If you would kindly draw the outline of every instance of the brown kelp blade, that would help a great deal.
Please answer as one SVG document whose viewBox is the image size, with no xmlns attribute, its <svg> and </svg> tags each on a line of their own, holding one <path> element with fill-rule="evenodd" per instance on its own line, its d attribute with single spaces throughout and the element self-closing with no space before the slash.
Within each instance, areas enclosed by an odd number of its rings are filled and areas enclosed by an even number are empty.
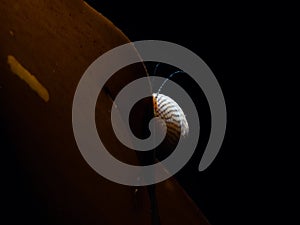
<svg viewBox="0 0 300 225">
<path fill-rule="evenodd" d="M 128 38 L 106 18 L 91 8 L 81 0 L 23 1 L 2 0 L 0 6 L 0 118 L 1 128 L 10 146 L 1 146 L 1 152 L 13 149 L 16 153 L 22 170 L 28 180 L 28 184 L 39 200 L 41 211 L 45 213 L 52 224 L 151 224 L 151 209 L 149 195 L 146 187 L 131 187 L 118 184 L 109 181 L 98 174 L 88 165 L 81 155 L 76 144 L 72 128 L 72 103 L 76 87 L 83 73 L 94 60 L 105 52 L 121 44 L 128 43 Z M 137 64 L 121 70 L 105 85 L 105 90 L 101 91 L 96 108 L 96 120 L 99 130 L 104 129 L 101 135 L 106 141 L 112 154 L 122 161 L 139 165 L 139 160 L 134 151 L 130 151 L 116 140 L 110 123 L 110 110 L 112 106 L 112 100 L 121 88 L 130 82 L 146 74 L 143 64 Z M 170 179 L 155 186 L 158 212 L 161 224 L 208 224 L 196 206 L 174 179 Z M 146 99 L 140 110 L 142 113 L 135 118 L 142 119 L 141 115 L 153 112 L 152 105 Z M 146 129 L 140 123 L 134 124 L 136 130 Z M 17 217 L 9 219 L 17 220 Z"/>
</svg>

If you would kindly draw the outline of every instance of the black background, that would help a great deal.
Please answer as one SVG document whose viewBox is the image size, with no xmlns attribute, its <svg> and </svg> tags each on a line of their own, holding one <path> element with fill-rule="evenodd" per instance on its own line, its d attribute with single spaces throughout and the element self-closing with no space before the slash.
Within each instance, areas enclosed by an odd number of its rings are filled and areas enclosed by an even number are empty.
<svg viewBox="0 0 300 225">
<path fill-rule="evenodd" d="M 141 1 L 136 3 L 125 1 L 121 3 L 112 1 L 100 2 L 91 0 L 87 2 L 108 18 L 118 27 L 133 41 L 149 39 L 170 41 L 181 45 L 190 49 L 203 59 L 211 69 L 219 82 L 226 100 L 227 112 L 227 131 L 223 145 L 217 157 L 209 168 L 202 173 L 197 170 L 207 138 L 209 134 L 207 111 L 205 111 L 201 121 L 202 136 L 197 151 L 189 162 L 176 176 L 182 185 L 203 212 L 212 225 L 253 223 L 260 224 L 271 219 L 268 215 L 268 204 L 272 201 L 271 192 L 267 184 L 271 181 L 273 174 L 265 159 L 270 147 L 264 144 L 268 136 L 266 129 L 269 125 L 270 116 L 264 109 L 269 107 L 272 103 L 270 87 L 266 88 L 265 81 L 269 79 L 268 65 L 270 52 L 274 52 L 272 31 L 275 26 L 279 26 L 273 10 L 274 5 L 253 2 L 245 3 L 238 2 L 190 1 L 181 1 L 168 4 L 158 1 Z M 189 90 L 195 100 L 204 100 L 200 90 L 192 86 L 191 81 L 183 81 L 177 76 L 174 80 Z"/>
</svg>

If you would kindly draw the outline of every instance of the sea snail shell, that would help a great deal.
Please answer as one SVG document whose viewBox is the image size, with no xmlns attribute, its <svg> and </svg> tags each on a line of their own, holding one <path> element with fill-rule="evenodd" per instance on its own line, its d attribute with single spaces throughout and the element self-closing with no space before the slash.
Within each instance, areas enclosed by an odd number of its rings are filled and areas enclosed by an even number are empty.
<svg viewBox="0 0 300 225">
<path fill-rule="evenodd" d="M 173 143 L 178 141 L 180 137 L 180 135 L 184 137 L 188 135 L 189 129 L 188 123 L 186 119 L 186 117 L 183 111 L 180 107 L 174 100 L 167 96 L 162 94 L 152 93 L 153 100 L 154 116 L 160 118 L 165 121 L 167 129 L 167 134 L 166 134 L 169 141 Z"/>
</svg>

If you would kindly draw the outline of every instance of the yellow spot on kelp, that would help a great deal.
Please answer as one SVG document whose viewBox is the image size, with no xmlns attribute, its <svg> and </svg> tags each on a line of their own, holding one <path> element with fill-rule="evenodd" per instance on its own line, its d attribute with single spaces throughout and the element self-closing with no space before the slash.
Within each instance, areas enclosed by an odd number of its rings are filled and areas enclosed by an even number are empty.
<svg viewBox="0 0 300 225">
<path fill-rule="evenodd" d="M 8 55 L 7 62 L 9 64 L 11 71 L 28 84 L 32 90 L 33 90 L 46 102 L 50 101 L 49 100 L 49 94 L 47 90 L 37 79 L 34 75 L 33 75 L 26 69 L 16 60 L 14 56 Z"/>
<path fill-rule="evenodd" d="M 13 38 L 14 36 L 14 32 L 11 30 L 10 29 L 9 33 Z"/>
</svg>

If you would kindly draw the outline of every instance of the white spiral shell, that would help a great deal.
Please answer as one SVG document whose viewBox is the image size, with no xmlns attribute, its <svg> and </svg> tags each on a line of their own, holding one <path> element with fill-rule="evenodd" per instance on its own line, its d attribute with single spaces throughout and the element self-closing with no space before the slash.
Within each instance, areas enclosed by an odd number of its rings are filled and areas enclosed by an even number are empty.
<svg viewBox="0 0 300 225">
<path fill-rule="evenodd" d="M 179 140 L 180 136 L 180 135 L 184 137 L 188 135 L 189 129 L 188 123 L 186 119 L 186 117 L 182 109 L 181 108 L 174 100 L 167 96 L 162 94 L 152 93 L 153 98 L 154 116 L 160 118 L 165 121 L 167 129 L 167 136 L 170 140 L 171 142 L 175 142 Z"/>
</svg>

